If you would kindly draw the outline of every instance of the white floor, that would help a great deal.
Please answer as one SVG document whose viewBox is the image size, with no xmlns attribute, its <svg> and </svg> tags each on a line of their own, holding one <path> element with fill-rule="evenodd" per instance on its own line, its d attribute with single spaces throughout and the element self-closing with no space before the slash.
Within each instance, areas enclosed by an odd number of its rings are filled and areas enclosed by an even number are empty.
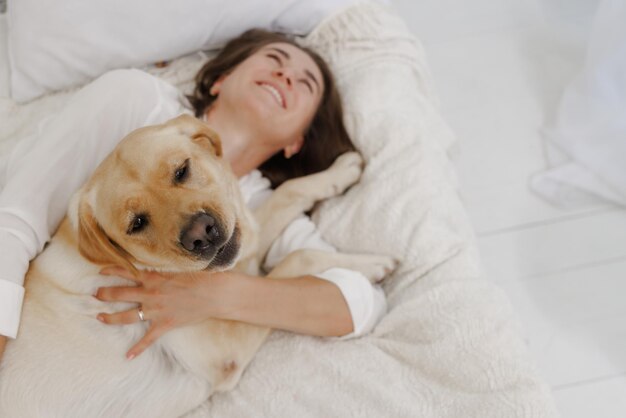
<svg viewBox="0 0 626 418">
<path fill-rule="evenodd" d="M 598 0 L 391 0 L 424 44 L 441 99 L 443 114 L 457 134 L 458 141 L 451 155 L 461 181 L 461 191 L 478 236 L 487 277 L 507 291 L 523 323 L 530 348 L 546 380 L 552 385 L 556 401 L 563 416 L 570 418 L 610 418 L 626 416 L 626 237 L 626 210 L 605 204 L 577 211 L 564 211 L 549 204 L 531 192 L 528 185 L 530 175 L 547 168 L 540 129 L 555 109 L 561 91 L 582 61 L 590 21 Z"/>
</svg>

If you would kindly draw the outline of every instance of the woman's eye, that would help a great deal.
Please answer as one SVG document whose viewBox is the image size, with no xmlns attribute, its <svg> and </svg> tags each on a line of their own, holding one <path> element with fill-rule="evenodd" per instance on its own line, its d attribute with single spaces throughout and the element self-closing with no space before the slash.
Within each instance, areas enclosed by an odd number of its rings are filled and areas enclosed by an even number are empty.
<svg viewBox="0 0 626 418">
<path fill-rule="evenodd" d="M 188 177 L 189 171 L 189 159 L 187 159 L 182 166 L 177 169 L 174 174 L 174 179 L 175 183 L 182 183 Z"/>
<path fill-rule="evenodd" d="M 313 89 L 309 81 L 307 80 L 302 80 L 302 82 L 307 88 L 312 95 L 313 93 Z"/>
<path fill-rule="evenodd" d="M 140 214 L 135 216 L 132 221 L 127 232 L 128 234 L 132 234 L 137 233 L 144 229 L 148 224 L 148 219 L 147 215 L 143 214 Z"/>
<path fill-rule="evenodd" d="M 274 60 L 280 65 L 282 64 L 281 58 L 274 54 L 267 54 L 268 57 Z"/>
</svg>

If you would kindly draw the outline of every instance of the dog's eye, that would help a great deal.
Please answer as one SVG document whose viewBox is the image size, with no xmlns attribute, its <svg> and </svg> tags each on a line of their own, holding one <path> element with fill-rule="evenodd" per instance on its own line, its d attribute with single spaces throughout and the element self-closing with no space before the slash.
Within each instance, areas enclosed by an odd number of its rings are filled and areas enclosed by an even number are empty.
<svg viewBox="0 0 626 418">
<path fill-rule="evenodd" d="M 189 159 L 186 159 L 182 166 L 178 168 L 175 172 L 174 177 L 174 182 L 177 183 L 181 183 L 187 179 L 189 172 Z"/>
<path fill-rule="evenodd" d="M 127 232 L 128 234 L 132 234 L 137 233 L 144 229 L 148 224 L 148 219 L 147 215 L 143 214 L 140 214 L 135 216 L 132 221 Z"/>
</svg>

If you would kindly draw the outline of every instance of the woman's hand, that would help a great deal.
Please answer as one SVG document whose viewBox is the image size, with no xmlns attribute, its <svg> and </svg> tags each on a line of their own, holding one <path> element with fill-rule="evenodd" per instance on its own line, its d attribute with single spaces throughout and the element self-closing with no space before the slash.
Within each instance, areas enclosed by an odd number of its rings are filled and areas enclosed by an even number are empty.
<svg viewBox="0 0 626 418">
<path fill-rule="evenodd" d="M 171 274 L 152 272 L 139 272 L 139 276 L 134 276 L 128 271 L 120 267 L 106 267 L 99 273 L 105 275 L 114 275 L 135 281 L 138 286 L 106 287 L 101 287 L 94 296 L 101 301 L 118 302 L 138 302 L 144 314 L 144 320 L 150 321 L 150 327 L 142 339 L 127 352 L 127 358 L 132 359 L 140 354 L 166 332 L 174 328 L 199 322 L 214 316 L 219 299 L 216 295 L 216 283 L 219 276 L 228 273 L 181 273 Z M 132 324 L 140 321 L 138 307 L 130 310 L 111 314 L 101 313 L 97 317 L 102 323 L 114 325 Z"/>
<path fill-rule="evenodd" d="M 102 269 L 101 274 L 120 276 L 137 282 L 138 287 L 99 287 L 96 297 L 103 301 L 139 303 L 143 310 L 145 320 L 150 320 L 150 327 L 145 336 L 126 354 L 129 360 L 141 353 L 163 334 L 173 328 L 198 322 L 210 318 L 230 320 L 309 335 L 324 336 L 340 336 L 353 332 L 353 324 L 350 310 L 340 290 L 334 283 L 311 276 L 302 276 L 275 280 L 233 272 L 207 273 L 208 272 L 167 274 L 152 272 L 140 272 L 138 278 L 119 266 Z M 98 314 L 99 319 L 106 324 L 131 324 L 139 321 L 138 308 L 127 311 L 111 314 Z"/>
</svg>

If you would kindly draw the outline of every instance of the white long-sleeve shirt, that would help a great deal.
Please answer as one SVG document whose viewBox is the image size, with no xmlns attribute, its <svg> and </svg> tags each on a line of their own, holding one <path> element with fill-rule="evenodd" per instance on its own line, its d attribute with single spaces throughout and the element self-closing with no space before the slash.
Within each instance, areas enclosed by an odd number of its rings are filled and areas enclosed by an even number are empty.
<svg viewBox="0 0 626 418">
<path fill-rule="evenodd" d="M 20 141 L 0 170 L 0 334 L 15 338 L 18 330 L 24 291 L 23 283 L 30 261 L 40 252 L 65 215 L 70 197 L 88 178 L 96 167 L 113 149 L 122 138 L 136 128 L 148 125 L 162 123 L 182 113 L 191 113 L 178 89 L 162 80 L 137 70 L 117 70 L 105 74 L 76 93 L 67 105 L 57 113 L 42 119 L 35 134 Z M 352 333 L 340 338 L 350 338 L 368 333 L 386 311 L 386 300 L 380 286 L 372 286 L 362 274 L 351 270 L 334 268 L 315 276 L 332 282 L 339 287 L 351 312 L 354 328 Z M 269 270 L 293 250 L 307 248 L 335 251 L 333 247 L 324 241 L 310 219 L 303 215 L 291 223 L 270 248 L 264 267 Z M 250 208 L 256 207 L 272 193 L 270 182 L 256 170 L 240 179 L 241 192 Z"/>
</svg>

